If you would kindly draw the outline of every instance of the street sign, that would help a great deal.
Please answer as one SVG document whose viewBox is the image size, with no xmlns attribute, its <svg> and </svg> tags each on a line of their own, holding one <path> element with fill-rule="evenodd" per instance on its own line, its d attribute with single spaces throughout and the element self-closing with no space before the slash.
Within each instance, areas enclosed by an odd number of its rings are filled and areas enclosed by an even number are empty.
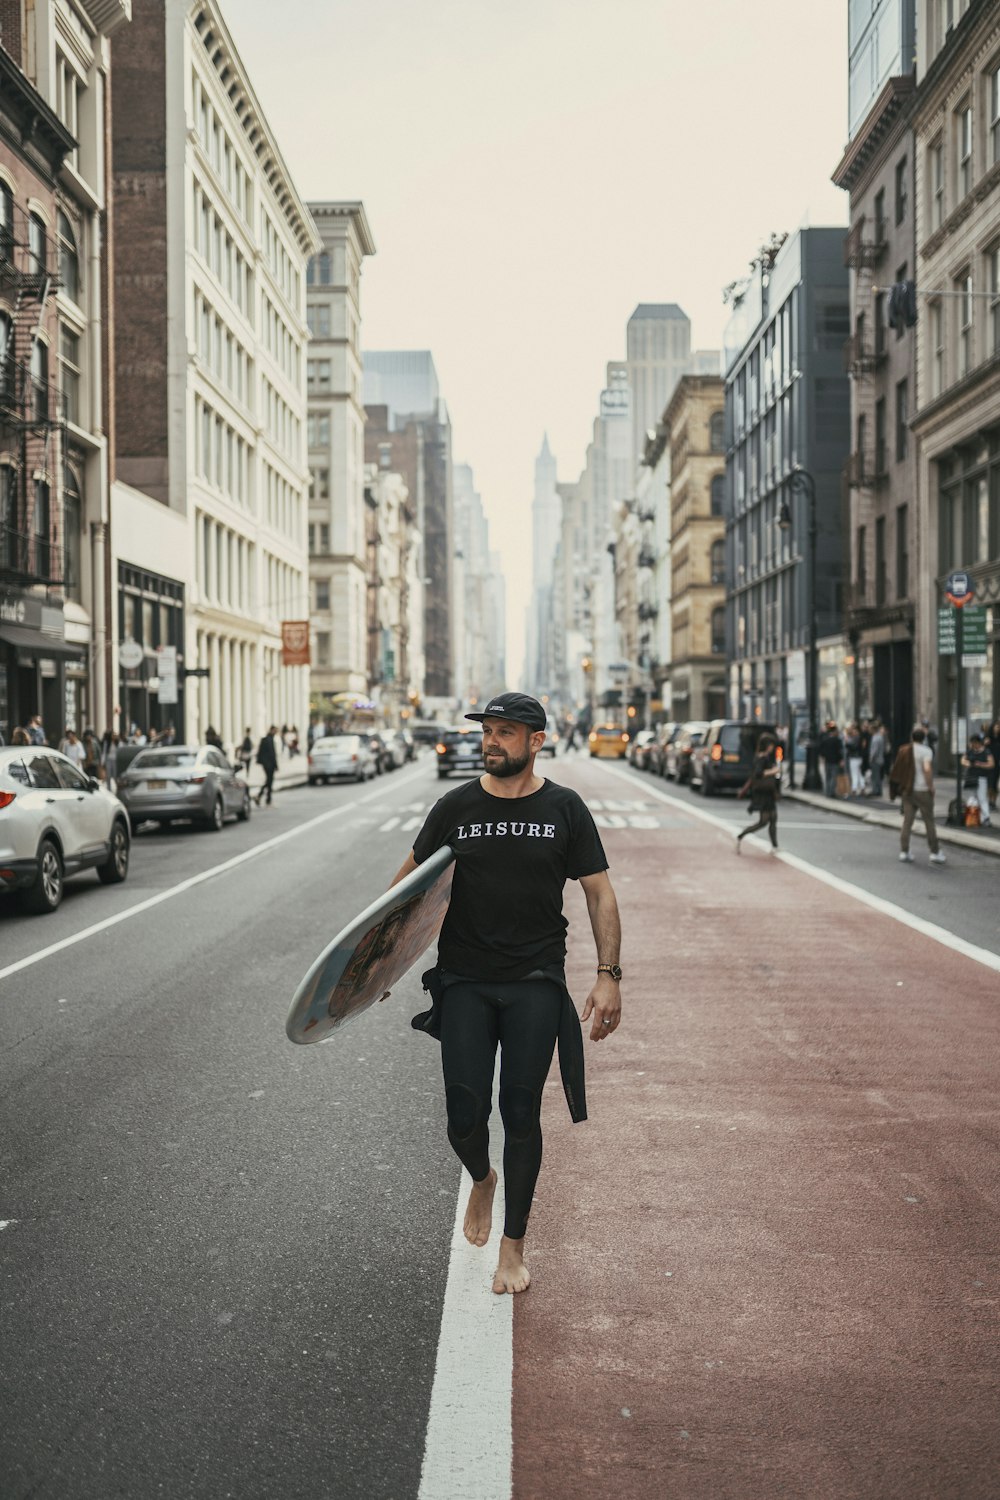
<svg viewBox="0 0 1000 1500">
<path fill-rule="evenodd" d="M 955 570 L 946 577 L 945 586 L 945 594 L 950 603 L 959 608 L 968 603 L 974 596 L 970 576 L 965 570 Z"/>
<path fill-rule="evenodd" d="M 184 669 L 182 674 L 185 679 L 190 678 L 210 678 L 210 668 L 206 668 Z"/>
<path fill-rule="evenodd" d="M 142 663 L 144 658 L 144 648 L 137 642 L 130 639 L 121 642 L 118 649 L 119 664 L 125 671 L 137 669 Z"/>
<path fill-rule="evenodd" d="M 956 617 L 954 608 L 950 605 L 946 605 L 938 607 L 938 655 L 954 655 L 956 650 Z"/>
<path fill-rule="evenodd" d="M 966 667 L 987 666 L 987 626 L 985 605 L 969 605 L 964 608 L 963 617 L 962 665 Z"/>
</svg>

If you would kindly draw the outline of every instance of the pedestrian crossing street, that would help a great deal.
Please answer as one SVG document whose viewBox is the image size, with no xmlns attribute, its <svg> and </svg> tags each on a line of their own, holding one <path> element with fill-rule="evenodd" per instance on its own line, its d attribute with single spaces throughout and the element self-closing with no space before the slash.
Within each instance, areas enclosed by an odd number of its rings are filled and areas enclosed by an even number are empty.
<svg viewBox="0 0 1000 1500">
<path fill-rule="evenodd" d="M 677 819 L 669 815 L 658 814 L 652 802 L 642 799 L 588 799 L 587 804 L 599 829 L 652 829 L 675 826 Z M 370 804 L 363 812 L 359 811 L 351 820 L 355 826 L 363 826 L 378 834 L 411 834 L 419 830 L 434 801 L 415 801 L 401 808 L 391 808 L 389 804 Z"/>
</svg>

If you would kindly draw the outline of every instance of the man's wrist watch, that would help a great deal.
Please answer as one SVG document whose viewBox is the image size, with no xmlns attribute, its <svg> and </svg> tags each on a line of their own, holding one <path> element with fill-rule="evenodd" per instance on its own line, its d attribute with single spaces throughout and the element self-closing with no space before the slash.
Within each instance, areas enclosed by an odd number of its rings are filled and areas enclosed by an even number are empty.
<svg viewBox="0 0 1000 1500">
<path fill-rule="evenodd" d="M 618 981 L 622 980 L 622 970 L 620 966 L 616 964 L 599 964 L 597 968 L 598 974 L 605 973 L 609 974 L 613 980 Z"/>
</svg>

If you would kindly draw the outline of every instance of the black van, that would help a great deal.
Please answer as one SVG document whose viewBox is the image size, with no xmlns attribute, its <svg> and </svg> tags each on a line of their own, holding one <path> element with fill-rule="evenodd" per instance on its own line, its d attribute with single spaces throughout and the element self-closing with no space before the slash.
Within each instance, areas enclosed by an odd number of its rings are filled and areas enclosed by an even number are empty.
<svg viewBox="0 0 1000 1500">
<path fill-rule="evenodd" d="M 758 741 L 764 733 L 769 733 L 777 740 L 776 730 L 773 724 L 757 721 L 719 719 L 711 722 L 700 744 L 692 748 L 690 778 L 692 786 L 699 787 L 703 795 L 708 796 L 725 789 L 738 790 L 747 780 L 751 771 Z"/>
</svg>

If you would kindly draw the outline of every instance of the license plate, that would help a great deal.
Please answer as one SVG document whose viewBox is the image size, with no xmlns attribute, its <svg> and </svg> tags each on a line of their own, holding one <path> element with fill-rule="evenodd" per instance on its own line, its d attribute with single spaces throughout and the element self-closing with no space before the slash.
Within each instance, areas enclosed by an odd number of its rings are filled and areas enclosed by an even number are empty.
<svg viewBox="0 0 1000 1500">
<path fill-rule="evenodd" d="M 168 782 L 164 779 L 146 780 L 145 787 L 147 791 L 161 791 L 166 789 Z"/>
<path fill-rule="evenodd" d="M 723 760 L 728 763 L 733 763 L 738 762 L 739 758 L 738 754 L 724 754 Z"/>
</svg>

